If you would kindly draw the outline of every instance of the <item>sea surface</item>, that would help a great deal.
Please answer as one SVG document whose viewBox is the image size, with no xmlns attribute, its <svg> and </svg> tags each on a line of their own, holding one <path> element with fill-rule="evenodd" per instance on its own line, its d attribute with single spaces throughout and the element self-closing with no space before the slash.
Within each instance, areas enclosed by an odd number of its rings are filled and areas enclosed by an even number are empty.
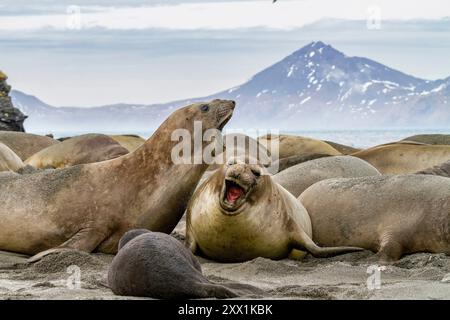
<svg viewBox="0 0 450 320">
<path fill-rule="evenodd" d="M 347 130 L 309 130 L 287 131 L 280 130 L 279 132 L 272 131 L 260 132 L 260 134 L 273 133 L 289 134 L 315 138 L 322 140 L 327 140 L 355 147 L 365 148 L 385 143 L 397 141 L 416 134 L 450 134 L 450 128 L 425 129 L 421 128 L 409 128 L 405 129 L 369 129 Z M 132 131 L 133 130 L 101 132 L 98 133 L 111 134 L 134 134 L 147 138 L 151 136 L 152 132 Z M 84 132 L 66 131 L 68 132 L 53 132 L 54 138 L 68 137 L 88 133 Z M 256 136 L 254 129 L 248 132 L 240 130 L 238 132 L 246 133 L 251 136 Z M 224 130 L 224 133 L 236 132 L 235 130 Z M 44 132 L 32 132 L 30 133 L 43 134 L 47 134 Z"/>
</svg>

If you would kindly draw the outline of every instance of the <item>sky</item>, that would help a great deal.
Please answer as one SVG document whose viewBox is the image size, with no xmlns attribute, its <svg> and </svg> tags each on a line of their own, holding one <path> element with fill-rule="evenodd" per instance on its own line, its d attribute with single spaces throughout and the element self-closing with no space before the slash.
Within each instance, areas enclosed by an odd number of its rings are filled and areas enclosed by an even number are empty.
<svg viewBox="0 0 450 320">
<path fill-rule="evenodd" d="M 238 1 L 188 0 L 145 1 L 141 0 L 1 0 L 0 5 L 0 69 L 5 71 L 13 88 L 35 95 L 47 103 L 57 106 L 93 106 L 125 102 L 148 104 L 207 95 L 241 84 L 258 72 L 312 41 L 323 41 L 348 55 L 364 56 L 415 76 L 433 80 L 450 76 L 450 2 L 446 0 L 409 1 L 403 0 L 279 0 L 274 4 L 269 0 Z"/>
</svg>

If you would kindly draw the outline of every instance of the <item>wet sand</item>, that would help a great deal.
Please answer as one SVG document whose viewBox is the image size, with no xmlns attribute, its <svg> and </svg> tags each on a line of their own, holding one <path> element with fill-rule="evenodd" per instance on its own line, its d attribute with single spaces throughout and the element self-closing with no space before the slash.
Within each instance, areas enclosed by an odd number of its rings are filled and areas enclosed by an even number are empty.
<svg viewBox="0 0 450 320">
<path fill-rule="evenodd" d="M 263 294 L 256 296 L 243 296 L 244 299 L 256 299 L 260 298 L 273 299 L 450 299 L 450 257 L 443 254 L 432 254 L 422 253 L 406 256 L 392 265 L 386 266 L 380 273 L 381 284 L 379 289 L 368 289 L 367 280 L 372 274 L 366 273 L 369 266 L 378 264 L 373 252 L 364 251 L 325 259 L 319 259 L 308 256 L 302 261 L 285 260 L 275 261 L 259 258 L 244 263 L 228 264 L 218 263 L 200 258 L 204 275 L 211 280 L 217 282 L 239 282 L 253 285 L 263 290 Z M 106 278 L 108 266 L 114 256 L 103 254 L 89 254 L 81 252 L 64 252 L 47 256 L 35 264 L 28 264 L 25 256 L 0 251 L 0 299 L 139 299 L 139 298 L 115 296 L 107 286 Z M 80 271 L 80 287 L 74 286 L 76 275 L 77 266 Z M 178 234 L 177 239 L 184 238 Z"/>
</svg>

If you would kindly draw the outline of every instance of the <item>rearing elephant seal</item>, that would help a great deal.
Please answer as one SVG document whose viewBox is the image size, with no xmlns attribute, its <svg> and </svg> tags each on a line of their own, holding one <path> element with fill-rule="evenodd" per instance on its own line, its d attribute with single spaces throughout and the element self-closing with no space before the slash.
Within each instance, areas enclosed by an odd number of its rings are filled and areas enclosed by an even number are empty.
<svg viewBox="0 0 450 320">
<path fill-rule="evenodd" d="M 343 178 L 358 177 L 380 175 L 377 169 L 367 162 L 358 158 L 350 156 L 335 156 L 333 157 L 321 158 L 296 165 L 285 170 L 273 176 L 273 180 L 297 197 L 310 186 L 319 181 L 331 178 Z"/>
<path fill-rule="evenodd" d="M 139 229 L 127 232 L 121 240 L 118 253 L 114 258 L 109 268 L 108 275 L 108 285 L 116 295 L 133 296 L 142 296 L 160 299 L 184 299 L 213 297 L 218 298 L 228 298 L 237 297 L 236 293 L 225 287 L 211 282 L 203 276 L 200 264 L 195 256 L 177 240 L 166 234 L 148 231 L 148 230 Z"/>
<path fill-rule="evenodd" d="M 290 256 L 296 258 L 303 257 L 306 251 L 317 257 L 324 257 L 361 250 L 357 248 L 344 247 L 338 248 L 320 248 L 312 240 L 311 222 L 308 213 L 295 197 L 265 174 L 263 166 L 242 163 L 239 159 L 231 159 L 229 164 L 223 166 L 197 189 L 189 203 L 187 211 L 187 220 L 186 243 L 194 253 L 199 253 L 214 260 L 226 262 L 241 262 L 260 257 L 275 259 L 281 259 Z"/>
<path fill-rule="evenodd" d="M 313 237 L 320 245 L 331 246 L 357 246 L 377 252 L 381 261 L 386 262 L 398 260 L 403 254 L 418 252 L 429 252 L 450 254 L 450 179 L 438 176 L 416 175 L 400 175 L 396 176 L 377 176 L 357 178 L 330 179 L 316 183 L 302 193 L 299 199 L 310 215 L 313 227 Z"/>
<path fill-rule="evenodd" d="M 427 145 L 414 143 L 402 142 L 377 146 L 369 149 L 363 150 L 351 155 L 369 162 L 383 174 L 404 174 L 413 173 L 442 163 L 450 159 L 450 146 L 444 145 Z"/>
<path fill-rule="evenodd" d="M 79 164 L 84 164 L 98 162 L 116 158 L 130 152 L 112 138 L 106 135 L 100 134 L 86 134 L 74 137 L 48 147 L 35 154 L 26 160 L 25 163 L 39 169 L 44 168 L 62 168 Z"/>
<path fill-rule="evenodd" d="M 0 142 L 6 145 L 12 150 L 24 161 L 34 154 L 52 145 L 59 143 L 58 141 L 48 137 L 32 134 L 20 132 L 0 131 Z"/>
<path fill-rule="evenodd" d="M 222 129 L 232 115 L 236 103 L 225 100 L 215 100 L 208 103 L 198 103 L 179 109 L 170 115 L 144 145 L 134 152 L 112 160 L 25 175 L 7 176 L 0 175 L 0 250 L 10 251 L 28 254 L 35 254 L 52 248 L 63 249 L 75 249 L 88 252 L 97 251 L 107 253 L 116 253 L 118 241 L 126 231 L 136 228 L 143 228 L 155 231 L 170 233 L 176 225 L 185 211 L 188 200 L 208 165 L 202 161 L 195 163 L 175 163 L 171 152 L 181 141 L 173 141 L 172 133 L 177 129 L 189 135 L 192 140 L 201 141 L 204 132 L 209 129 Z M 191 156 L 203 151 L 210 143 L 204 140 L 202 144 L 203 149 L 191 148 Z M 55 249 L 41 253 L 32 259 L 32 262 Z M 202 122 L 201 131 L 195 124 L 196 120 Z"/>
<path fill-rule="evenodd" d="M 25 165 L 23 162 L 12 150 L 2 143 L 0 143 L 0 172 L 5 171 L 11 171 L 16 172 L 20 169 L 24 167 Z"/>
</svg>

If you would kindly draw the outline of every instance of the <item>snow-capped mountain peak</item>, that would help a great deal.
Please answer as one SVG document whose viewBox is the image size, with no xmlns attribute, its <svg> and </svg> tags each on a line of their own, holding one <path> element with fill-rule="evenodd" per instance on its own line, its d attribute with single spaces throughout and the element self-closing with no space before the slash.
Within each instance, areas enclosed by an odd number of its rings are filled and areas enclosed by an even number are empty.
<svg viewBox="0 0 450 320">
<path fill-rule="evenodd" d="M 266 127 L 284 129 L 369 127 L 374 126 L 378 127 L 397 126 L 405 127 L 420 126 L 448 126 L 450 122 L 450 77 L 442 80 L 429 81 L 411 76 L 366 58 L 348 56 L 325 43 L 319 41 L 312 42 L 258 73 L 245 83 L 210 96 L 179 101 L 162 105 L 146 106 L 124 105 L 95 108 L 80 108 L 79 112 L 72 108 L 68 111 L 57 108 L 57 118 L 68 118 L 57 122 L 61 124 L 76 120 L 86 124 L 109 121 L 108 125 L 115 126 L 125 123 L 135 123 L 137 127 L 158 123 L 175 108 L 198 101 L 219 98 L 236 100 L 238 106 L 229 125 L 240 128 L 262 128 Z M 55 119 L 56 110 L 42 103 L 33 103 L 31 98 L 12 92 L 14 104 L 30 116 L 28 124 L 38 117 L 44 120 L 46 114 Z M 89 118 L 89 121 L 80 119 Z"/>
</svg>

